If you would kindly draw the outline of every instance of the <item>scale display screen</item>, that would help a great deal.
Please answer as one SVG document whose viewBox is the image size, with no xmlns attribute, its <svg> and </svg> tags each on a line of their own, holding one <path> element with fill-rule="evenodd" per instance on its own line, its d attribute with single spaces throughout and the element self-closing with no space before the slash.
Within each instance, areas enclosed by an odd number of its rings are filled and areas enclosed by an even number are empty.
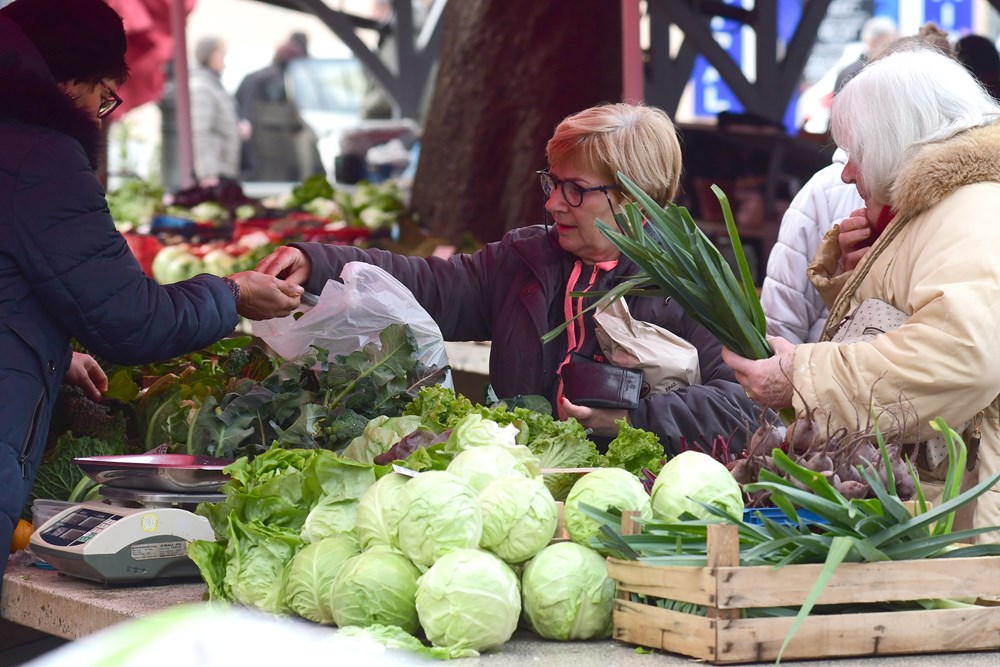
<svg viewBox="0 0 1000 667">
<path fill-rule="evenodd" d="M 55 546 L 67 547 L 86 543 L 95 537 L 103 530 L 123 518 L 123 515 L 87 508 L 81 507 L 61 519 L 41 533 L 41 538 L 46 542 Z"/>
</svg>

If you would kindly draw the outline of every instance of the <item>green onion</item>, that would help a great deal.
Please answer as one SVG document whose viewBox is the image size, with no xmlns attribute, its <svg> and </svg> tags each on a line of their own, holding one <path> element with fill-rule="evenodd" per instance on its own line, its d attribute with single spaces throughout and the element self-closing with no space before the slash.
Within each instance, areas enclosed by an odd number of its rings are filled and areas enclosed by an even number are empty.
<svg viewBox="0 0 1000 667">
<path fill-rule="evenodd" d="M 919 501 L 913 516 L 896 494 L 890 466 L 886 466 L 887 483 L 883 483 L 874 468 L 858 469 L 872 487 L 875 499 L 847 500 L 821 475 L 800 466 L 778 448 L 771 453 L 775 465 L 787 478 L 762 469 L 758 483 L 743 486 L 747 494 L 762 489 L 770 492 L 772 501 L 793 524 L 786 526 L 764 518 L 763 525 L 750 524 L 711 505 L 702 504 L 712 514 L 738 527 L 741 566 L 768 565 L 778 567 L 792 563 L 824 563 L 821 573 L 800 609 L 779 653 L 779 657 L 815 603 L 830 577 L 842 562 L 865 562 L 1000 555 L 1000 544 L 980 544 L 958 547 L 954 544 L 999 529 L 999 525 L 952 532 L 955 512 L 1000 482 L 999 471 L 964 492 L 960 490 L 968 452 L 959 434 L 938 417 L 930 425 L 943 435 L 949 450 L 950 465 L 940 505 L 928 510 L 918 478 L 914 476 Z M 642 561 L 647 564 L 701 566 L 707 565 L 709 521 L 699 520 L 668 522 L 638 518 L 633 519 L 644 531 L 637 535 L 620 535 L 620 515 L 580 504 L 582 511 L 602 524 L 595 545 L 618 558 Z M 796 508 L 809 510 L 828 523 L 800 523 Z M 886 457 L 886 445 L 880 431 L 876 430 L 876 440 L 881 454 Z M 921 606 L 950 605 L 951 601 L 921 601 Z"/>
<path fill-rule="evenodd" d="M 627 257 L 640 268 L 642 272 L 608 292 L 609 299 L 626 294 L 653 296 L 667 295 L 677 301 L 691 317 L 707 328 L 729 349 L 752 360 L 771 357 L 772 352 L 766 340 L 766 321 L 750 272 L 727 197 L 716 185 L 711 187 L 721 204 L 740 275 L 738 280 L 724 257 L 695 223 L 686 208 L 669 203 L 663 208 L 620 171 L 618 177 L 634 201 L 627 202 L 615 219 L 621 231 L 616 231 L 600 220 L 595 221 L 598 229 Z M 561 327 L 542 338 L 548 342 L 565 327 Z"/>
</svg>

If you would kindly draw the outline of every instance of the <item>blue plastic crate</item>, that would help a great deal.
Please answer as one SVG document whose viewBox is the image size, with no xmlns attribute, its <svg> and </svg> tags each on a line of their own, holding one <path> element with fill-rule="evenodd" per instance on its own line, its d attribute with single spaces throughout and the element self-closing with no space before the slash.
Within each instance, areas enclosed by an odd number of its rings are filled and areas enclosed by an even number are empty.
<svg viewBox="0 0 1000 667">
<path fill-rule="evenodd" d="M 790 525 L 792 522 L 783 512 L 780 508 L 774 507 L 763 507 L 759 508 L 748 508 L 744 510 L 743 520 L 747 523 L 757 525 L 763 525 L 762 517 L 783 525 Z M 798 508 L 797 513 L 800 519 L 806 523 L 825 524 L 830 522 L 810 511 Z"/>
</svg>

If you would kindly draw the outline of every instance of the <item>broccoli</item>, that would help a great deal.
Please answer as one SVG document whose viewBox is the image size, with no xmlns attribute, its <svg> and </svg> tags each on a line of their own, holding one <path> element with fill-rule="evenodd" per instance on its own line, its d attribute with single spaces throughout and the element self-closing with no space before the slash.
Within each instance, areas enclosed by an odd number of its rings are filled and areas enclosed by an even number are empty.
<svg viewBox="0 0 1000 667">
<path fill-rule="evenodd" d="M 325 448 L 336 451 L 346 446 L 356 437 L 360 436 L 369 422 L 369 419 L 348 408 L 325 428 L 326 444 Z"/>
</svg>

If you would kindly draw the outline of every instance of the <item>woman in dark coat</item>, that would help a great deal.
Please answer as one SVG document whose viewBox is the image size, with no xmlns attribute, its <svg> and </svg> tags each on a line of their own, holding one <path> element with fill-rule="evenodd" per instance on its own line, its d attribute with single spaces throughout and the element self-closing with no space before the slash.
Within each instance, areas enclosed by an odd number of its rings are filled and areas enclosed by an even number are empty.
<svg viewBox="0 0 1000 667">
<path fill-rule="evenodd" d="M 72 354 L 69 342 L 74 337 L 88 349 L 116 363 L 135 364 L 165 359 L 205 346 L 227 335 L 238 322 L 238 314 L 257 320 L 286 314 L 297 306 L 300 287 L 251 271 L 224 279 L 205 275 L 163 288 L 145 276 L 110 217 L 103 189 L 95 174 L 103 119 L 121 103 L 115 89 L 127 76 L 125 35 L 120 17 L 102 0 L 17 0 L 0 11 L 0 323 L 0 553 L 6 553 L 42 456 L 52 407 L 64 378 L 97 399 L 108 379 L 89 356 Z"/>
<path fill-rule="evenodd" d="M 720 341 L 691 319 L 672 299 L 628 297 L 628 307 L 635 319 L 654 323 L 689 341 L 699 353 L 701 383 L 642 398 L 634 410 L 603 409 L 574 404 L 564 396 L 561 370 L 572 352 L 603 362 L 591 310 L 582 316 L 582 326 L 571 327 L 559 338 L 545 345 L 539 338 L 580 311 L 581 300 L 568 298 L 569 291 L 605 291 L 639 270 L 595 227 L 595 218 L 607 221 L 624 198 L 615 174 L 625 172 L 662 206 L 675 195 L 681 168 L 681 153 L 674 126 L 665 113 L 652 107 L 617 104 L 594 107 L 564 119 L 547 145 L 549 168 L 540 174 L 546 209 L 555 224 L 551 229 L 540 225 L 517 229 L 475 253 L 454 256 L 450 259 L 407 257 L 382 251 L 304 243 L 280 249 L 257 265 L 258 270 L 286 278 L 318 293 L 329 278 L 337 278 L 346 262 L 361 261 L 379 265 L 405 284 L 439 325 L 446 340 L 491 340 L 490 381 L 500 398 L 534 393 L 549 398 L 559 418 L 575 417 L 599 439 L 613 437 L 618 431 L 616 420 L 628 418 L 635 426 L 658 434 L 668 452 L 679 452 L 682 440 L 710 445 L 717 435 L 731 440 L 733 449 L 742 446 L 748 426 L 756 424 L 760 408 L 748 399 L 722 361 Z"/>
</svg>

